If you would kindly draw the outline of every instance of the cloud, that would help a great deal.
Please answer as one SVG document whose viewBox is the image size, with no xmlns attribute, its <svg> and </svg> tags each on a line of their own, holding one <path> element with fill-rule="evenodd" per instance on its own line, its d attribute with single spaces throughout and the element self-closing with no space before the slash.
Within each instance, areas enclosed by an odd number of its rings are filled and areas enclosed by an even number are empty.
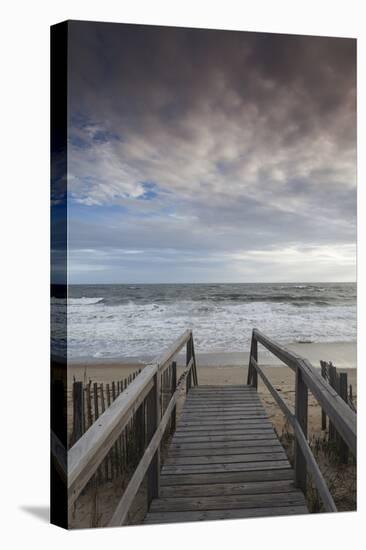
<svg viewBox="0 0 366 550">
<path fill-rule="evenodd" d="M 70 116 L 69 163 L 70 245 L 75 255 L 85 248 L 107 252 L 124 249 L 153 251 L 169 262 L 173 252 L 188 254 L 185 264 L 193 281 L 198 273 L 198 261 L 188 261 L 189 255 L 200 251 L 207 273 L 232 280 L 233 258 L 244 251 L 290 250 L 299 266 L 308 261 L 295 253 L 302 245 L 338 248 L 354 244 L 356 232 L 355 41 L 344 39 L 197 30 L 110 24 L 71 22 L 70 27 Z M 354 278 L 354 269 L 343 256 L 330 256 L 323 274 Z M 227 274 L 211 265 L 214 254 L 221 254 L 221 263 L 226 261 Z M 136 278 L 144 260 L 143 254 L 134 265 Z M 251 263 L 264 271 L 258 256 L 249 258 Z M 112 277 L 122 276 L 119 269 Z M 122 251 L 119 260 L 126 261 Z"/>
</svg>

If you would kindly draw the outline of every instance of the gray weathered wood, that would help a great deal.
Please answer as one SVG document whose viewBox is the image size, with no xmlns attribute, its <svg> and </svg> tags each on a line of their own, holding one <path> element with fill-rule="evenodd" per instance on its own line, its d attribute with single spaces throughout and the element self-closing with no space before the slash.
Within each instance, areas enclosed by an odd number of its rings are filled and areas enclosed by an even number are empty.
<svg viewBox="0 0 366 550">
<path fill-rule="evenodd" d="M 178 394 L 177 392 L 173 395 L 164 415 L 146 449 L 144 454 L 129 483 L 114 513 L 112 518 L 109 523 L 109 526 L 114 526 L 123 525 L 126 521 L 128 516 L 128 512 L 146 473 L 150 468 L 158 451 L 162 437 L 170 419 L 170 417 L 177 400 Z M 156 395 L 156 385 L 154 385 L 152 395 Z M 155 399 L 151 401 L 156 407 Z M 155 379 L 159 379 L 157 375 Z M 155 478 L 153 482 L 155 485 Z"/>
<path fill-rule="evenodd" d="M 251 359 L 254 359 L 257 363 L 258 361 L 258 346 L 257 341 L 253 336 L 251 342 L 250 357 L 248 369 L 248 377 L 247 384 L 253 386 L 256 390 L 258 385 L 258 381 L 257 372 L 252 367 L 251 363 Z"/>
<path fill-rule="evenodd" d="M 158 365 L 159 372 L 161 372 L 167 368 L 171 362 L 187 342 L 190 338 L 192 334 L 192 330 L 186 330 L 182 335 L 182 336 L 177 339 L 168 350 L 161 355 L 154 363 Z"/>
<path fill-rule="evenodd" d="M 244 462 L 236 463 L 228 463 L 193 465 L 164 466 L 162 470 L 162 474 L 167 475 L 175 475 L 187 473 L 212 473 L 235 472 L 244 472 L 256 470 L 272 470 L 290 468 L 287 458 L 285 459 L 281 459 L 269 461 Z"/>
<path fill-rule="evenodd" d="M 333 424 L 340 435 L 344 440 L 355 455 L 357 446 L 356 417 L 355 413 L 351 410 L 337 393 L 321 376 L 314 368 L 309 361 L 292 352 L 284 348 L 265 336 L 256 329 L 253 329 L 253 336 L 263 345 L 295 371 L 298 366 L 301 370 L 301 372 L 304 382 Z"/>
<path fill-rule="evenodd" d="M 325 431 L 327 427 L 326 420 L 326 414 L 324 410 L 322 408 L 321 410 L 321 429 Z M 321 367 L 321 375 L 325 380 L 326 376 L 326 365 L 325 361 L 320 361 Z"/>
<path fill-rule="evenodd" d="M 182 512 L 171 512 L 149 513 L 143 523 L 147 524 L 176 523 L 181 522 L 206 521 L 214 520 L 237 519 L 241 519 L 255 517 L 283 516 L 305 514 L 309 513 L 305 505 L 301 506 L 279 506 L 266 508 L 264 507 L 248 509 L 222 510 L 196 511 Z"/>
<path fill-rule="evenodd" d="M 199 446 L 195 448 L 185 448 L 185 445 L 180 446 L 172 445 L 169 447 L 168 458 L 173 457 L 202 457 L 209 456 L 213 457 L 237 454 L 264 453 L 283 452 L 283 447 L 278 441 L 274 440 L 269 442 L 265 441 L 256 443 L 251 441 L 244 442 L 235 447 L 235 443 L 226 447 L 206 448 Z M 265 443 L 260 446 L 259 443 Z"/>
<path fill-rule="evenodd" d="M 295 492 L 297 490 L 294 485 L 293 481 L 285 480 L 277 480 L 275 481 L 267 481 L 235 483 L 217 483 L 202 485 L 191 485 L 169 486 L 165 486 L 161 488 L 161 497 L 190 497 L 221 496 L 256 494 L 269 494 Z"/>
<path fill-rule="evenodd" d="M 253 365 L 261 377 L 267 387 L 290 423 L 294 430 L 298 445 L 299 445 L 303 456 L 310 471 L 325 507 L 326 511 L 334 512 L 336 509 L 334 502 L 310 448 L 301 426 L 295 415 L 293 415 L 291 411 L 283 401 L 279 394 L 271 384 L 259 366 L 253 360 Z"/>
<path fill-rule="evenodd" d="M 82 435 L 84 431 L 84 397 L 83 382 L 73 382 L 73 422 L 72 441 L 73 445 Z"/>
<path fill-rule="evenodd" d="M 177 511 L 181 512 L 185 511 L 237 509 L 278 506 L 305 506 L 305 501 L 304 497 L 300 492 L 296 491 L 295 492 L 260 494 L 237 495 L 204 497 L 180 497 L 176 498 L 172 497 L 156 499 L 151 505 L 150 512 L 172 512 Z"/>
<path fill-rule="evenodd" d="M 151 459 L 148 471 L 148 503 L 150 503 L 153 498 L 157 498 L 159 496 L 160 480 L 160 444 L 155 448 L 155 452 Z M 157 373 L 154 378 L 154 385 L 151 397 L 151 407 L 149 411 L 149 418 L 151 425 L 150 434 L 152 438 L 159 426 L 161 415 L 160 392 L 160 377 Z"/>
<path fill-rule="evenodd" d="M 92 413 L 91 398 L 91 391 L 90 386 L 91 388 L 91 382 L 89 382 L 86 387 L 86 398 L 87 418 L 88 428 L 92 427 L 93 421 Z"/>
<path fill-rule="evenodd" d="M 190 473 L 171 475 L 164 475 L 162 472 L 161 479 L 161 486 L 180 485 L 190 485 L 205 484 L 224 483 L 247 482 L 259 481 L 282 480 L 289 480 L 293 481 L 293 472 L 292 468 L 285 467 L 287 468 L 275 469 L 233 472 L 211 473 Z"/>
<path fill-rule="evenodd" d="M 243 462 L 252 462 L 272 460 L 288 460 L 284 450 L 279 450 L 276 452 L 271 452 L 263 453 L 259 452 L 255 453 L 219 455 L 205 455 L 193 457 L 182 457 L 170 456 L 165 461 L 165 466 L 195 465 L 200 464 L 223 464 Z"/>
<path fill-rule="evenodd" d="M 342 399 L 348 404 L 348 386 L 347 373 L 343 372 L 339 372 L 339 393 Z M 341 437 L 340 439 L 339 446 L 339 454 L 341 463 L 346 464 L 348 463 L 348 447 Z"/>
<path fill-rule="evenodd" d="M 305 438 L 307 438 L 308 408 L 308 390 L 303 380 L 300 368 L 298 367 L 296 371 L 295 407 L 295 414 L 299 424 L 304 434 Z M 306 461 L 301 448 L 296 438 L 295 439 L 295 485 L 301 488 L 301 489 L 306 495 L 307 479 L 307 470 Z"/>
<path fill-rule="evenodd" d="M 176 361 L 173 361 L 172 366 L 172 389 L 173 395 L 176 390 L 177 386 L 177 365 Z M 173 409 L 171 421 L 171 433 L 174 433 L 176 429 L 177 414 L 177 410 L 176 405 Z"/>
<path fill-rule="evenodd" d="M 153 386 L 153 378 L 157 371 L 156 364 L 146 367 L 127 389 L 121 394 L 116 399 L 90 428 L 69 451 L 68 455 L 69 473 L 68 479 L 69 497 L 69 506 L 73 503 L 87 482 L 92 476 L 130 419 Z"/>
</svg>

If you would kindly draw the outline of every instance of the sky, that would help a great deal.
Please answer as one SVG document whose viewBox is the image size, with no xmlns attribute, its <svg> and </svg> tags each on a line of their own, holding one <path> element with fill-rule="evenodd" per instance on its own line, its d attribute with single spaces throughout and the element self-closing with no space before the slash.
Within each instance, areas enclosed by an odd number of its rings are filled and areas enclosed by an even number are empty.
<svg viewBox="0 0 366 550">
<path fill-rule="evenodd" d="M 70 283 L 111 283 L 355 281 L 356 268 L 356 41 L 351 39 L 114 24 L 70 22 L 69 31 L 68 239 Z"/>
</svg>

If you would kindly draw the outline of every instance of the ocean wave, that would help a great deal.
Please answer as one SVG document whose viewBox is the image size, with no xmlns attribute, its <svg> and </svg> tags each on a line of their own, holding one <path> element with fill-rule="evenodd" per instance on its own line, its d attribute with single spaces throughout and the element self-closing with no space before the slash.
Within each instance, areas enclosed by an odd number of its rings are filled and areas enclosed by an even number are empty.
<svg viewBox="0 0 366 550">
<path fill-rule="evenodd" d="M 68 301 L 68 305 L 74 305 L 72 306 L 78 305 L 76 306 L 93 305 L 103 302 L 105 298 L 99 297 L 82 297 L 80 298 L 68 298 L 67 303 Z"/>
<path fill-rule="evenodd" d="M 187 328 L 192 328 L 195 335 L 196 348 L 200 352 L 242 351 L 249 348 L 252 329 L 256 327 L 276 340 L 285 343 L 289 341 L 308 342 L 354 341 L 356 337 L 356 306 L 332 306 L 304 303 L 299 307 L 291 303 L 263 301 L 259 302 L 235 303 L 199 302 L 191 300 L 173 302 L 165 304 L 158 303 L 138 304 L 130 302 L 110 308 L 100 306 L 99 300 L 94 299 L 94 303 L 84 301 L 81 307 L 68 308 L 69 332 L 68 348 L 70 357 L 80 357 L 85 355 L 126 357 L 131 356 L 156 355 L 164 349 Z"/>
</svg>

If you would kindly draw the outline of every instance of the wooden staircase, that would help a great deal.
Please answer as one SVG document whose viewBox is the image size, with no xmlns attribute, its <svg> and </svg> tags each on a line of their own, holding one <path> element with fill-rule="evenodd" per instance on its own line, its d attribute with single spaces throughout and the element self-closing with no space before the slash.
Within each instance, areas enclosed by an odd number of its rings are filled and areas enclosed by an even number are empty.
<svg viewBox="0 0 366 550">
<path fill-rule="evenodd" d="M 145 520 L 145 524 L 156 523 L 194 521 L 301 514 L 308 512 L 303 493 L 293 485 L 294 473 L 254 388 L 244 386 L 197 386 L 190 389 L 161 473 L 159 498 L 153 500 Z"/>
</svg>

